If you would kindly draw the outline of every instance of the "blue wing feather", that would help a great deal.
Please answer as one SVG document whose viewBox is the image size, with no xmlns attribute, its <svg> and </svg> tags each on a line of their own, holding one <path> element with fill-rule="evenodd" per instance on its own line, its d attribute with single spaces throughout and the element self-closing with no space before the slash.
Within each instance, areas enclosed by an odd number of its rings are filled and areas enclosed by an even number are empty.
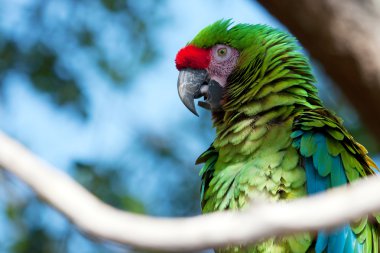
<svg viewBox="0 0 380 253">
<path fill-rule="evenodd" d="M 319 175 L 312 161 L 312 158 L 306 158 L 304 163 L 305 167 L 307 183 L 306 184 L 308 194 L 314 194 L 319 192 L 324 191 L 329 187 L 329 181 L 327 177 L 323 177 Z"/>
<path fill-rule="evenodd" d="M 343 126 L 341 120 L 336 117 L 330 112 L 323 108 L 302 111 L 294 120 L 293 125 L 293 131 L 291 135 L 293 147 L 297 149 L 304 165 L 306 176 L 306 188 L 308 194 L 313 194 L 346 184 L 362 177 L 375 174 L 377 170 L 377 168 L 364 147 L 357 143 Z M 377 225 L 363 217 L 358 223 L 347 224 L 330 232 L 322 231 L 317 232 L 315 247 L 315 252 L 351 253 L 352 252 L 360 253 L 364 252 L 369 253 L 379 253 L 379 247 L 378 243 L 379 231 L 380 215 L 376 215 Z"/>
<path fill-rule="evenodd" d="M 343 165 L 341 159 L 337 156 L 333 158 L 332 168 L 334 168 L 331 171 L 331 184 L 333 187 L 340 186 L 346 184 L 347 184 L 347 178 L 344 171 Z"/>
<path fill-rule="evenodd" d="M 300 153 L 304 160 L 304 165 L 306 173 L 306 185 L 308 194 L 314 194 L 328 189 L 329 188 L 339 186 L 345 184 L 348 182 L 340 156 L 334 156 L 329 153 L 326 140 L 327 137 L 322 134 L 308 132 L 303 135 L 296 134 L 301 139 L 294 143 L 294 146 L 300 150 Z M 328 233 L 322 231 L 318 232 L 315 248 L 316 253 L 320 253 L 325 252 L 330 253 L 363 252 L 363 246 L 358 241 L 349 224 Z"/>
<path fill-rule="evenodd" d="M 327 233 L 323 232 L 319 232 L 317 236 L 317 239 L 315 249 L 316 253 L 322 253 L 327 247 L 328 241 L 328 237 Z"/>
</svg>

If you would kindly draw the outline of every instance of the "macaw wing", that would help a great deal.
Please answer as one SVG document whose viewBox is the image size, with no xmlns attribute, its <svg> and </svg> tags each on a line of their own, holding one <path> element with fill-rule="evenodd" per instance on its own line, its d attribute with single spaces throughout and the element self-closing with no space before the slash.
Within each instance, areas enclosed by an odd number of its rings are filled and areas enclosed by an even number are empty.
<svg viewBox="0 0 380 253">
<path fill-rule="evenodd" d="M 298 151 L 301 156 L 306 173 L 306 185 L 308 194 L 314 194 L 335 187 L 347 184 L 365 176 L 375 174 L 376 166 L 367 154 L 367 150 L 361 145 L 357 143 L 342 125 L 341 120 L 336 117 L 327 110 L 323 109 L 317 109 L 315 110 L 305 111 L 295 118 L 293 125 L 293 131 L 291 135 L 293 139 L 293 145 Z M 344 226 L 329 233 L 323 232 L 318 232 L 315 248 L 316 252 L 340 253 L 353 252 L 378 252 L 379 231 L 375 224 L 371 223 L 366 216 L 358 221 Z M 378 216 L 376 219 L 380 220 Z"/>
<path fill-rule="evenodd" d="M 199 174 L 200 175 L 202 179 L 201 184 L 201 190 L 200 188 L 201 197 L 200 195 L 202 209 L 204 209 L 205 205 L 205 194 L 209 186 L 209 184 L 213 176 L 214 170 L 214 166 L 217 160 L 219 154 L 213 146 L 213 144 L 211 144 L 210 148 L 200 155 L 198 159 L 196 160 L 195 164 L 199 164 L 204 163 L 204 164 Z M 206 211 L 208 210 L 204 210 L 204 212 Z"/>
</svg>

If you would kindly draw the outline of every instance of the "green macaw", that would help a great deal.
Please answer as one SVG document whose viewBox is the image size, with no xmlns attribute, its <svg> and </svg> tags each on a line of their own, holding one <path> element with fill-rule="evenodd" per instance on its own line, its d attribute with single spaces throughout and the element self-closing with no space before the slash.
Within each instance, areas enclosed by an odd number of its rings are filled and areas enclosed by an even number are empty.
<svg viewBox="0 0 380 253">
<path fill-rule="evenodd" d="M 377 168 L 362 145 L 355 141 L 342 124 L 342 120 L 325 108 L 318 96 L 314 78 L 307 58 L 301 53 L 295 39 L 286 33 L 265 25 L 234 24 L 229 20 L 220 20 L 200 31 L 192 41 L 178 52 L 175 61 L 179 71 L 178 90 L 181 101 L 196 115 L 194 99 L 204 96 L 204 101 L 200 101 L 198 105 L 211 110 L 216 137 L 210 148 L 197 159 L 196 164 L 205 163 L 200 173 L 202 178 L 201 193 L 201 204 L 203 213 L 226 210 L 244 209 L 252 200 L 265 198 L 270 201 L 290 200 L 323 191 L 352 182 L 362 177 L 375 174 Z M 339 253 L 362 252 L 379 252 L 379 216 L 373 218 L 367 217 L 328 232 L 323 231 L 271 238 L 257 244 L 234 246 L 216 250 L 216 252 L 324 252 Z"/>
</svg>

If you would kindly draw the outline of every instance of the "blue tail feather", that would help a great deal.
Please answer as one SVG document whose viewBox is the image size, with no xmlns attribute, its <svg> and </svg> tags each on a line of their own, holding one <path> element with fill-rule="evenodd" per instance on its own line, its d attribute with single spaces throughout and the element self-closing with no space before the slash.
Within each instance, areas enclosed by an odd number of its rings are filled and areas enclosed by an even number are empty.
<svg viewBox="0 0 380 253">
<path fill-rule="evenodd" d="M 318 173 L 313 164 L 312 158 L 306 158 L 305 161 L 305 166 L 307 181 L 307 190 L 308 194 L 314 194 L 319 192 L 324 191 L 329 187 L 329 181 L 327 177 L 321 177 Z"/>
<path fill-rule="evenodd" d="M 293 134 L 294 137 L 293 146 L 298 149 L 302 157 L 306 174 L 306 185 L 307 193 L 310 195 L 325 191 L 331 188 L 347 184 L 348 180 L 346 175 L 345 168 L 341 156 L 335 152 L 335 156 L 329 152 L 326 137 L 321 133 L 300 131 Z M 358 240 L 357 236 L 352 229 L 349 223 L 332 231 L 319 231 L 316 238 L 315 251 L 317 253 L 362 253 L 366 250 L 363 243 Z"/>
<path fill-rule="evenodd" d="M 346 242 L 347 236 L 349 232 L 352 232 L 350 227 L 347 225 L 344 226 L 344 227 L 337 229 L 329 234 L 329 242 L 327 248 L 327 253 L 345 253 L 344 250 L 344 249 Z"/>
<path fill-rule="evenodd" d="M 318 232 L 316 244 L 315 249 L 316 253 L 322 253 L 325 249 L 327 247 L 328 241 L 328 237 L 327 233 L 323 232 Z"/>
</svg>

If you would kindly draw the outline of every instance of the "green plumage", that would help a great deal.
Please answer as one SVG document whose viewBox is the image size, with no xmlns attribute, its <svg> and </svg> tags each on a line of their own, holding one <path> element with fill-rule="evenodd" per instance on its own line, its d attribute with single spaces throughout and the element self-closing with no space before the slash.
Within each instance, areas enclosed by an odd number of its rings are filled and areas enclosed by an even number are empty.
<svg viewBox="0 0 380 253">
<path fill-rule="evenodd" d="M 226 44 L 238 50 L 240 55 L 236 68 L 229 77 L 223 99 L 222 111 L 213 113 L 213 119 L 216 130 L 216 137 L 211 147 L 198 158 L 197 163 L 205 163 L 200 173 L 202 177 L 202 209 L 204 213 L 229 209 L 244 209 L 251 200 L 264 198 L 271 201 L 290 200 L 347 183 L 374 173 L 376 166 L 368 156 L 364 147 L 357 143 L 342 125 L 342 121 L 323 107 L 314 85 L 315 81 L 308 62 L 302 53 L 298 52 L 294 38 L 283 32 L 264 25 L 254 25 L 240 24 L 232 26 L 230 21 L 223 20 L 206 27 L 189 43 L 202 48 L 209 48 L 217 44 Z M 308 233 L 298 235 L 272 238 L 254 245 L 244 245 L 217 250 L 219 252 L 378 252 L 378 244 L 379 232 L 376 224 L 371 222 L 366 217 L 343 228 L 333 235 L 321 232 L 317 235 Z"/>
</svg>

